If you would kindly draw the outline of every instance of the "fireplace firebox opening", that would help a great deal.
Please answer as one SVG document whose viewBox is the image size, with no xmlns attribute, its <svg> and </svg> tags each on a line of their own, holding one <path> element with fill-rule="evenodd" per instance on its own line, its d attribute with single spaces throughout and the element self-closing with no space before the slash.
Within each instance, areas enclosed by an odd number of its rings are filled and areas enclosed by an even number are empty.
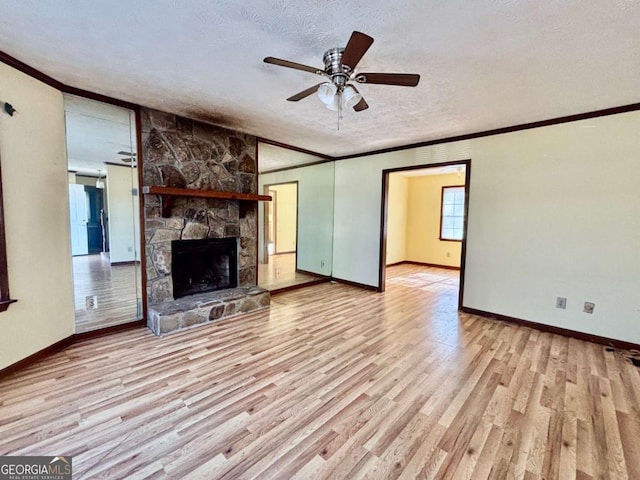
<svg viewBox="0 0 640 480">
<path fill-rule="evenodd" d="M 238 284 L 238 237 L 223 238 L 192 240 L 172 240 L 172 270 L 173 292 L 174 300 L 188 295 L 230 288 L 236 288 Z"/>
</svg>

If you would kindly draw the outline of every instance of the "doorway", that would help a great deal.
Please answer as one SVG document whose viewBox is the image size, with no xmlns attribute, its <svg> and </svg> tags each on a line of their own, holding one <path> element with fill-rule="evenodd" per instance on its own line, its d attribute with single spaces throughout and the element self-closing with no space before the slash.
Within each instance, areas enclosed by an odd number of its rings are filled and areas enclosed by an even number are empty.
<svg viewBox="0 0 640 480">
<path fill-rule="evenodd" d="M 69 183 L 69 195 L 72 249 L 72 256 L 94 254 L 109 252 L 105 227 L 103 189 L 95 186 L 81 183 Z M 71 172 L 73 180 L 82 182 L 85 178 L 77 176 L 77 172 Z M 93 177 L 88 182 L 94 183 Z"/>
<path fill-rule="evenodd" d="M 443 299 L 447 299 L 460 309 L 463 301 L 469 185 L 471 160 L 458 161 L 383 170 L 381 235 L 380 244 L 379 291 L 384 291 L 387 283 L 443 292 Z"/>
<path fill-rule="evenodd" d="M 65 108 L 72 263 L 73 269 L 76 334 L 128 323 L 143 319 L 142 300 L 140 222 L 138 187 L 138 173 L 135 111 L 71 95 L 64 95 Z"/>
</svg>

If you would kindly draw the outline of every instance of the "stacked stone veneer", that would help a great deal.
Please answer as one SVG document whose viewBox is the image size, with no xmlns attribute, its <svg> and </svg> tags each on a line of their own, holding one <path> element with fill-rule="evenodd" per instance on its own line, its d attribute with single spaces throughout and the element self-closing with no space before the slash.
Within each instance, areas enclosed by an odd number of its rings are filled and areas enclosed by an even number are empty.
<svg viewBox="0 0 640 480">
<path fill-rule="evenodd" d="M 256 287 L 257 231 L 257 201 L 248 205 L 244 218 L 240 218 L 239 202 L 235 200 L 229 200 L 177 197 L 170 218 L 161 217 L 161 197 L 157 195 L 144 195 L 144 236 L 146 245 L 148 325 L 157 334 L 165 333 L 269 305 L 268 292 Z M 257 193 L 256 138 L 251 136 L 149 109 L 142 109 L 142 151 L 143 185 L 248 193 Z M 195 295 L 178 301 L 174 301 L 171 273 L 171 241 L 181 239 L 223 238 L 239 236 L 239 287 L 236 292 L 221 291 Z M 243 296 L 249 300 L 243 302 Z"/>
<path fill-rule="evenodd" d="M 269 306 L 270 302 L 270 296 L 269 292 L 259 287 L 243 287 L 187 296 L 174 301 L 161 303 L 149 308 L 148 317 L 148 326 L 155 334 L 160 335 L 202 324 Z"/>
</svg>

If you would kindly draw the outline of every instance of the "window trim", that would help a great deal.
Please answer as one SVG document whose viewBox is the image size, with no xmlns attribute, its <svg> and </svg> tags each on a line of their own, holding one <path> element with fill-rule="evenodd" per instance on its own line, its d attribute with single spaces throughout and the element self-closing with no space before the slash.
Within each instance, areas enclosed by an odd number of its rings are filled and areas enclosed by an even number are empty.
<svg viewBox="0 0 640 480">
<path fill-rule="evenodd" d="M 447 185 L 441 187 L 440 215 L 439 234 L 439 241 L 456 242 L 462 242 L 465 234 L 464 223 L 463 225 L 462 239 L 457 239 L 447 238 L 442 236 L 443 209 L 444 203 L 444 195 L 445 189 L 450 188 L 462 188 L 465 195 L 465 205 L 466 203 L 466 189 L 464 184 L 460 185 Z M 464 219 L 464 213 L 462 217 Z"/>
<path fill-rule="evenodd" d="M 6 311 L 11 304 L 18 301 L 10 298 L 9 289 L 9 282 L 6 249 L 5 228 L 4 215 L 1 168 L 1 158 L 0 160 L 0 312 Z"/>
</svg>

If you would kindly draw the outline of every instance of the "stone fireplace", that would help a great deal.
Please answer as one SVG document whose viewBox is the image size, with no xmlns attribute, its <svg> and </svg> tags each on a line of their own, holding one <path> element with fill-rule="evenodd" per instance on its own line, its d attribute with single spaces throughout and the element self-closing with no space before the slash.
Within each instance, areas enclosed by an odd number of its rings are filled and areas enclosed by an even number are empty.
<svg viewBox="0 0 640 480">
<path fill-rule="evenodd" d="M 257 193 L 256 138 L 150 109 L 142 109 L 144 221 L 146 256 L 148 326 L 158 335 L 269 306 L 269 292 L 257 286 L 257 201 L 241 199 Z M 212 191 L 241 198 L 200 198 Z M 171 195 L 156 192 L 172 191 Z"/>
</svg>

